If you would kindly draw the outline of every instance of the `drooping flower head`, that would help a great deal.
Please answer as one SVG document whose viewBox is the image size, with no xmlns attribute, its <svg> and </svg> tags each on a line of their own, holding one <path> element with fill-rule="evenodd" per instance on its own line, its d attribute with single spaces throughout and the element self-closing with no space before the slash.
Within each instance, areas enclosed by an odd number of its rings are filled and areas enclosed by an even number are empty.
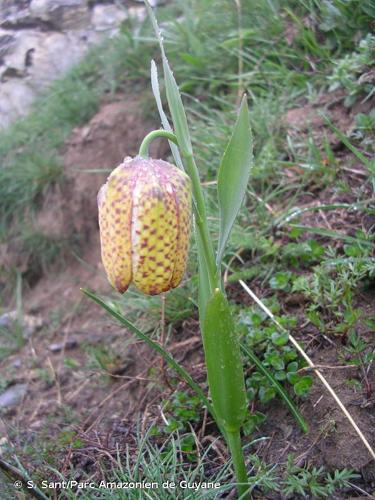
<svg viewBox="0 0 375 500">
<path fill-rule="evenodd" d="M 176 287 L 180 284 L 186 267 L 191 221 L 191 182 L 189 177 L 175 166 L 162 160 L 145 159 L 140 157 L 132 158 L 127 157 L 111 174 L 98 193 L 98 205 L 102 261 L 109 280 L 113 287 L 123 294 L 132 281 L 140 291 L 148 294 L 155 295 Z"/>
</svg>

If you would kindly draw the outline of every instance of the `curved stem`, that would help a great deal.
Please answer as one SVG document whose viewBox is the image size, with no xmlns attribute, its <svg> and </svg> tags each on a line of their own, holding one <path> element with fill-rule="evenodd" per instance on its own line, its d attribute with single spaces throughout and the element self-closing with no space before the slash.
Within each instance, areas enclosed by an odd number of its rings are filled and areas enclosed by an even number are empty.
<svg viewBox="0 0 375 500">
<path fill-rule="evenodd" d="M 151 142 L 155 139 L 160 137 L 165 138 L 171 141 L 177 145 L 178 145 L 177 139 L 175 135 L 173 133 L 160 129 L 161 130 L 157 130 L 153 131 L 146 135 L 141 144 L 139 151 L 139 156 L 144 158 L 148 158 L 149 156 L 149 146 Z"/>
<path fill-rule="evenodd" d="M 248 493 L 248 481 L 246 468 L 244 458 L 243 452 L 241 444 L 240 431 L 229 432 L 228 430 L 226 434 L 227 442 L 231 452 L 233 465 L 237 482 L 237 489 L 239 498 L 243 499 L 246 498 L 246 493 Z"/>
</svg>

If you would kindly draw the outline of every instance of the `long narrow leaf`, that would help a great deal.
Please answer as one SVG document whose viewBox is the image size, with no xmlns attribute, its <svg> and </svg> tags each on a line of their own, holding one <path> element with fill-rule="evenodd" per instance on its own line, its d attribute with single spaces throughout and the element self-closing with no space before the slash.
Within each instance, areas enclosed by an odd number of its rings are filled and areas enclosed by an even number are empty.
<svg viewBox="0 0 375 500">
<path fill-rule="evenodd" d="M 210 393 L 217 416 L 228 433 L 239 431 L 247 415 L 247 399 L 239 338 L 235 329 L 230 307 L 227 299 L 221 290 L 216 289 L 208 301 L 204 320 L 202 324 L 203 340 Z"/>
<path fill-rule="evenodd" d="M 366 239 L 358 237 L 354 237 L 338 232 L 324 228 L 306 226 L 298 224 L 290 224 L 290 227 L 294 228 L 299 229 L 307 233 L 310 233 L 331 238 L 345 241 L 349 243 L 359 243 L 362 245 L 373 248 L 375 244 L 375 242 L 370 239 Z"/>
<path fill-rule="evenodd" d="M 169 132 L 173 132 L 172 128 L 165 113 L 163 108 L 159 85 L 157 68 L 156 64 L 153 59 L 151 62 L 151 84 L 154 97 L 156 102 L 162 125 L 165 130 Z M 173 142 L 169 141 L 169 144 L 176 164 L 182 171 L 184 168 L 178 148 Z"/>
<path fill-rule="evenodd" d="M 187 120 L 180 93 L 166 56 L 160 31 L 154 14 L 149 2 L 145 0 L 146 7 L 161 49 L 164 74 L 167 98 L 174 128 L 174 132 L 177 138 L 179 146 L 182 152 L 183 156 L 188 156 L 192 155 L 192 147 Z"/>
<path fill-rule="evenodd" d="M 241 347 L 243 351 L 250 359 L 256 366 L 259 371 L 265 376 L 278 393 L 287 406 L 301 428 L 303 432 L 308 433 L 308 426 L 305 420 L 292 400 L 284 389 L 272 375 L 269 370 L 265 367 L 263 365 L 256 355 L 249 350 L 242 344 Z"/>
<path fill-rule="evenodd" d="M 164 358 L 167 363 L 178 373 L 199 397 L 213 417 L 216 420 L 215 412 L 211 404 L 198 384 L 194 381 L 190 375 L 162 346 L 153 340 L 137 328 L 134 324 L 129 321 L 101 298 L 87 289 L 82 289 L 82 292 L 89 298 L 98 304 L 104 309 L 113 317 L 133 333 L 141 340 L 145 342 L 153 349 Z"/>
<path fill-rule="evenodd" d="M 336 135 L 347 148 L 364 164 L 371 173 L 375 173 L 375 163 L 369 159 L 350 142 L 344 133 L 341 132 L 332 122 L 327 116 L 324 116 L 325 119 L 330 128 L 333 130 Z"/>
<path fill-rule="evenodd" d="M 228 239 L 236 217 L 244 198 L 250 174 L 253 158 L 252 136 L 249 121 L 248 107 L 246 98 L 244 95 L 241 105 L 237 121 L 231 138 L 224 153 L 221 163 L 218 176 L 218 196 L 220 211 L 220 232 L 217 256 L 217 264 L 220 265 L 226 244 Z"/>
<path fill-rule="evenodd" d="M 204 321 L 206 310 L 207 303 L 210 297 L 210 289 L 209 280 L 206 263 L 203 256 L 204 254 L 203 245 L 199 231 L 195 227 L 195 240 L 197 245 L 199 281 L 199 298 L 198 302 L 199 308 L 199 317 L 200 321 L 201 329 Z"/>
</svg>

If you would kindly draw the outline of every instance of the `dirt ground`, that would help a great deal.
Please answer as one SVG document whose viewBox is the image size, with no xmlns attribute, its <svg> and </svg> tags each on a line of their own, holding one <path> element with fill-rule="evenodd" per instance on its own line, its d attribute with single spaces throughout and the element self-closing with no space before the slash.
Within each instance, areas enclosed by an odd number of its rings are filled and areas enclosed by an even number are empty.
<svg viewBox="0 0 375 500">
<path fill-rule="evenodd" d="M 96 202 L 96 193 L 108 174 L 126 155 L 134 156 L 145 133 L 155 128 L 155 124 L 147 123 L 137 113 L 135 100 L 120 96 L 117 102 L 104 103 L 97 115 L 85 126 L 74 131 L 64 150 L 66 182 L 48 197 L 38 223 L 42 229 L 58 234 L 75 232 L 81 235 L 78 253 L 66 256 L 64 262 L 51 269 L 24 292 L 24 312 L 41 317 L 44 327 L 31 336 L 21 350 L 1 362 L 0 368 L 11 384 L 27 384 L 27 391 L 21 404 L 5 413 L 0 420 L 0 433 L 15 446 L 26 468 L 41 475 L 44 467 L 29 451 L 38 442 L 58 441 L 60 445 L 58 453 L 54 447 L 46 447 L 46 457 L 50 453 L 54 466 L 64 474 L 69 471 L 72 464 L 84 475 L 89 473 L 101 479 L 99 459 L 105 457 L 110 461 L 127 446 L 135 446 L 135 423 L 140 416 L 143 430 L 160 417 L 160 390 L 167 396 L 170 389 L 151 372 L 160 369 L 160 361 L 150 350 L 113 322 L 95 305 L 83 296 L 80 287 L 87 287 L 99 293 L 108 293 L 110 288 L 105 277 L 100 258 Z M 310 427 L 310 433 L 303 435 L 280 400 L 267 407 L 267 421 L 259 434 L 271 438 L 252 448 L 268 463 L 281 463 L 293 452 L 299 465 L 309 464 L 324 465 L 330 470 L 347 467 L 361 472 L 362 478 L 358 485 L 366 491 L 375 491 L 375 467 L 368 453 L 335 403 L 319 382 L 315 380 L 312 390 L 300 408 Z M 346 384 L 349 368 L 341 370 L 324 369 L 325 375 L 373 446 L 375 446 L 375 398 L 367 399 Z M 192 318 L 179 325 L 172 334 L 169 349 L 194 375 L 196 380 L 205 385 L 205 374 L 197 318 Z M 293 334 L 307 343 L 307 351 L 314 363 L 328 367 L 342 364 L 338 356 L 341 341 L 324 339 L 311 324 L 306 326 L 302 316 Z M 288 127 L 298 133 L 304 133 L 312 126 L 320 135 L 324 126 L 313 105 L 302 109 L 289 111 L 285 119 Z M 355 214 L 337 210 L 327 213 L 324 223 L 330 228 L 339 230 L 370 226 L 374 223 Z M 361 290 L 357 299 L 367 317 L 374 314 L 375 306 L 372 291 Z M 342 123 L 342 129 L 350 128 L 353 119 L 339 104 L 319 103 L 331 110 Z M 251 303 L 239 285 L 231 285 L 229 294 L 239 303 Z M 350 184 L 360 184 L 363 180 L 363 168 L 359 165 L 347 172 Z M 318 193 L 317 201 L 342 202 L 329 187 Z M 158 143 L 152 155 L 163 158 L 166 144 Z M 282 305 L 286 311 L 298 312 L 298 304 L 287 302 Z M 208 419 L 205 437 L 218 435 Z M 318 215 L 308 214 L 305 219 L 311 226 Z M 363 337 L 373 342 L 372 331 L 363 330 Z M 341 154 L 339 141 L 331 136 L 334 148 Z M 374 380 L 375 366 L 371 367 L 368 378 Z M 224 446 L 217 454 L 226 459 Z M 84 170 L 99 170 L 95 174 Z"/>
</svg>

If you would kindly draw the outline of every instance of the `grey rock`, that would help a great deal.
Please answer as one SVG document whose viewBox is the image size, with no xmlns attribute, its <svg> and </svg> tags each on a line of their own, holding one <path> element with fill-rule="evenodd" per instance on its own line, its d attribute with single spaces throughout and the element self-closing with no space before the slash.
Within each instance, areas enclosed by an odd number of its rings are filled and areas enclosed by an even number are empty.
<svg viewBox="0 0 375 500">
<path fill-rule="evenodd" d="M 20 358 L 16 358 L 16 359 L 12 361 L 11 366 L 16 369 L 20 369 L 22 365 L 22 360 Z"/>
<path fill-rule="evenodd" d="M 159 0 L 149 0 L 150 5 L 153 7 L 154 7 L 163 3 L 165 3 Z M 143 3 L 144 5 L 144 1 L 142 0 L 133 0 L 139 3 Z"/>
<path fill-rule="evenodd" d="M 21 326 L 22 330 L 23 337 L 26 339 L 32 336 L 33 334 L 44 326 L 44 320 L 39 316 L 23 314 L 19 319 L 17 311 L 11 311 L 0 316 L 0 327 L 8 329 L 16 328 L 17 323 Z"/>
<path fill-rule="evenodd" d="M 139 22 L 143 22 L 147 17 L 147 12 L 144 7 L 140 6 L 137 6 L 129 7 L 127 11 L 129 18 L 133 18 L 138 20 Z"/>
<path fill-rule="evenodd" d="M 0 96 L 0 129 L 8 126 L 16 119 L 20 116 L 25 115 L 35 99 L 36 95 L 34 91 L 26 84 L 20 80 L 14 79 L 4 83 L 1 83 Z"/>
<path fill-rule="evenodd" d="M 21 403 L 27 392 L 27 384 L 15 384 L 7 389 L 7 390 L 0 395 L 0 409 L 3 409 L 17 406 Z"/>
<path fill-rule="evenodd" d="M 10 27 L 25 26 L 29 25 L 33 23 L 33 21 L 30 17 L 29 6 L 31 0 L 2 0 L 1 4 L 0 13 L 0 26 L 5 27 Z"/>
<path fill-rule="evenodd" d="M 13 121 L 27 113 L 36 97 L 46 89 L 53 80 L 61 76 L 84 56 L 89 47 L 100 42 L 106 37 L 116 35 L 121 24 L 127 17 L 136 17 L 142 21 L 146 15 L 143 4 L 126 9 L 119 0 L 96 2 L 88 0 L 0 0 L 0 131 L 10 125 Z M 154 0 L 153 4 L 160 3 Z"/>
<path fill-rule="evenodd" d="M 15 43 L 15 37 L 12 32 L 0 29 L 0 64 L 3 57 L 10 52 L 11 52 L 14 47 Z"/>
<path fill-rule="evenodd" d="M 75 348 L 78 344 L 76 340 L 72 339 L 68 339 L 65 343 L 63 342 L 51 344 L 49 347 L 49 350 L 54 353 L 62 351 L 63 349 L 67 350 Z"/>
<path fill-rule="evenodd" d="M 56 78 L 60 76 L 72 66 L 77 63 L 88 48 L 87 42 L 78 35 L 71 33 L 66 34 L 55 32 L 49 33 L 40 33 L 37 39 L 34 38 L 34 43 L 32 51 L 30 64 L 27 70 L 28 84 L 37 92 L 45 88 Z"/>
<path fill-rule="evenodd" d="M 60 30 L 74 30 L 86 28 L 89 23 L 90 14 L 86 0 L 32 0 L 29 8 L 31 17 L 41 20 L 49 24 L 52 28 Z"/>
<path fill-rule="evenodd" d="M 21 32 L 17 32 L 14 36 L 12 50 L 7 53 L 3 59 L 3 63 L 1 69 L 1 77 L 2 81 L 7 80 L 7 76 L 11 78 L 15 76 L 20 77 L 27 76 L 27 72 L 32 60 L 33 54 L 43 37 L 42 33 L 37 32 L 30 30 L 24 30 Z"/>
<path fill-rule="evenodd" d="M 93 9 L 92 14 L 91 22 L 94 29 L 98 31 L 112 31 L 122 23 L 128 16 L 126 11 L 116 5 L 109 4 L 107 5 L 95 5 Z"/>
</svg>

